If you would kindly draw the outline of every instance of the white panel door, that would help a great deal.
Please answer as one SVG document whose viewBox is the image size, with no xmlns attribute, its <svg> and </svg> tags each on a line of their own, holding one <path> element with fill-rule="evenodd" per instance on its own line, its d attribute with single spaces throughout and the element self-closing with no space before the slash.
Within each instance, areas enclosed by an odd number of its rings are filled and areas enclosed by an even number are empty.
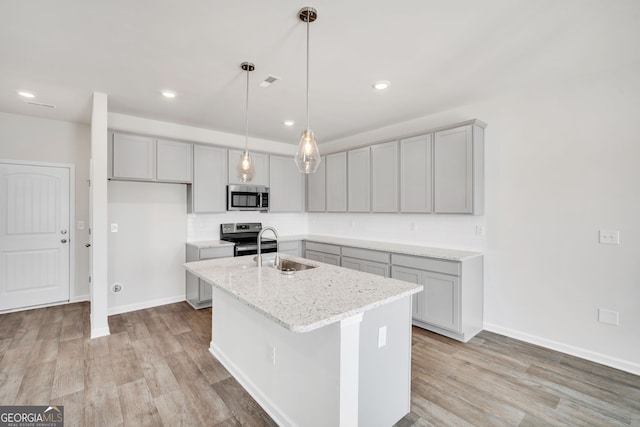
<svg viewBox="0 0 640 427">
<path fill-rule="evenodd" d="M 0 163 L 0 311 L 37 305 L 68 301 L 70 290 L 70 170 L 66 167 L 42 166 L 5 163 Z"/>
</svg>

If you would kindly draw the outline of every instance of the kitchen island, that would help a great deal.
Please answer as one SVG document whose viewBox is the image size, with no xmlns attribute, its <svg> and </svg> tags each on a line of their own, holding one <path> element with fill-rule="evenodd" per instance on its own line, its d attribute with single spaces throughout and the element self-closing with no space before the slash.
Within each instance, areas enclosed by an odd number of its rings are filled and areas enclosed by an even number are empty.
<svg viewBox="0 0 640 427">
<path fill-rule="evenodd" d="M 280 426 L 391 426 L 410 411 L 411 295 L 422 290 L 422 286 L 290 256 L 282 257 L 316 267 L 286 275 L 270 266 L 258 267 L 251 256 L 186 263 L 187 270 L 213 286 L 212 335 L 210 351 Z"/>
</svg>

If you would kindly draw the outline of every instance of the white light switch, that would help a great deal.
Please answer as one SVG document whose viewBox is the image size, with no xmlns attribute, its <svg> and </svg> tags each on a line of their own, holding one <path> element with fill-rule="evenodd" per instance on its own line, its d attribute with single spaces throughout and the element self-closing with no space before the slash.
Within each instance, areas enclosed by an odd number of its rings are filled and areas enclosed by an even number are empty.
<svg viewBox="0 0 640 427">
<path fill-rule="evenodd" d="M 379 328 L 378 337 L 378 348 L 384 347 L 386 345 L 387 337 L 387 327 L 386 325 Z"/>
<path fill-rule="evenodd" d="M 619 231 L 617 230 L 600 230 L 599 233 L 599 243 L 602 244 L 611 244 L 618 245 L 620 244 L 619 237 Z"/>
<path fill-rule="evenodd" d="M 85 227 L 85 222 L 83 221 L 78 221 L 77 224 L 77 229 L 79 230 L 83 230 Z"/>
<path fill-rule="evenodd" d="M 118 231 L 118 224 L 116 223 L 112 223 L 111 226 L 111 232 L 113 233 L 117 233 Z"/>
</svg>

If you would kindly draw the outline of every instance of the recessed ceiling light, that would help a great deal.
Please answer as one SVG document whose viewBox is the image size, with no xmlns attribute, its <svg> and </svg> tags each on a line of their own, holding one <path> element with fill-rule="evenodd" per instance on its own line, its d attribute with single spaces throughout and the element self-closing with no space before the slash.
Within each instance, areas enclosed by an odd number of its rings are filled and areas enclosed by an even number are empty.
<svg viewBox="0 0 640 427">
<path fill-rule="evenodd" d="M 390 84 L 390 82 L 388 81 L 377 81 L 371 86 L 377 90 L 384 90 L 388 88 Z"/>
<path fill-rule="evenodd" d="M 21 96 L 27 98 L 35 98 L 35 93 L 29 91 L 23 90 L 18 90 L 17 93 Z"/>
<path fill-rule="evenodd" d="M 296 123 L 292 120 L 285 120 L 283 123 L 285 126 L 290 127 L 294 125 Z"/>
<path fill-rule="evenodd" d="M 172 91 L 168 90 L 163 90 L 162 93 L 163 96 L 167 98 L 174 98 L 176 97 L 176 93 Z"/>
</svg>

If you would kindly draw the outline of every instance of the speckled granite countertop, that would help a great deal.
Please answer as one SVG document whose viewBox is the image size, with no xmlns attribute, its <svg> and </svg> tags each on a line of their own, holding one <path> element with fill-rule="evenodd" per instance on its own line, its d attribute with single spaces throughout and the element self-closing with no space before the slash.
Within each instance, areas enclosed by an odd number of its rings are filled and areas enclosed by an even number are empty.
<svg viewBox="0 0 640 427">
<path fill-rule="evenodd" d="M 374 275 L 282 254 L 282 258 L 291 259 L 302 263 L 316 265 L 317 268 L 299 271 L 292 275 L 284 275 L 272 267 L 265 266 L 258 268 L 253 260 L 254 255 L 240 257 L 215 259 L 186 263 L 186 269 L 197 276 L 291 331 L 300 333 L 314 330 L 421 291 L 423 286 Z"/>
<path fill-rule="evenodd" d="M 316 235 L 292 235 L 290 236 L 280 236 L 280 241 L 287 241 L 304 240 L 330 244 L 375 250 L 400 254 L 428 257 L 456 261 L 462 261 L 484 255 L 482 253 L 469 251 L 413 245 L 376 241 L 352 239 L 334 236 Z M 218 240 L 213 241 L 203 241 L 189 242 L 186 244 L 195 246 L 200 249 L 205 248 L 232 245 L 234 243 Z"/>
</svg>

